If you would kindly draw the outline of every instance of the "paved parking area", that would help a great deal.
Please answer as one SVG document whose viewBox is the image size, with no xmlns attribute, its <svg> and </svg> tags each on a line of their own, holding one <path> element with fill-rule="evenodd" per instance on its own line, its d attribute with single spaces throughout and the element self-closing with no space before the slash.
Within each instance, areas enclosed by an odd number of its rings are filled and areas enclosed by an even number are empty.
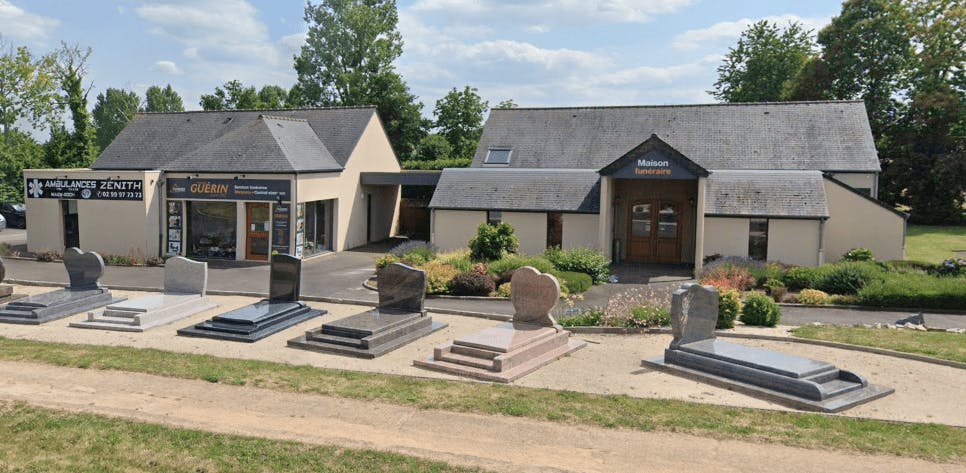
<svg viewBox="0 0 966 473">
<path fill-rule="evenodd" d="M 7 227 L 7 228 L 0 232 L 0 242 L 11 246 L 16 245 L 25 245 L 27 238 L 26 230 Z"/>
</svg>

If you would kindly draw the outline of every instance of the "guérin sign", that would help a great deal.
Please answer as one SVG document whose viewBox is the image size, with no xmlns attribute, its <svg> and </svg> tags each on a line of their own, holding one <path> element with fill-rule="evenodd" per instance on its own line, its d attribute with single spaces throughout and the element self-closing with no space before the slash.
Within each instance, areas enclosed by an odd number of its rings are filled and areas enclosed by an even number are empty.
<svg viewBox="0 0 966 473">
<path fill-rule="evenodd" d="M 166 183 L 167 199 L 235 200 L 258 201 L 285 201 L 290 200 L 291 185 L 289 180 L 247 179 L 196 178 L 167 178 Z"/>
<path fill-rule="evenodd" d="M 138 201 L 143 200 L 143 180 L 96 179 L 45 178 L 26 178 L 25 183 L 27 198 L 40 199 L 91 200 L 121 200 Z"/>
</svg>

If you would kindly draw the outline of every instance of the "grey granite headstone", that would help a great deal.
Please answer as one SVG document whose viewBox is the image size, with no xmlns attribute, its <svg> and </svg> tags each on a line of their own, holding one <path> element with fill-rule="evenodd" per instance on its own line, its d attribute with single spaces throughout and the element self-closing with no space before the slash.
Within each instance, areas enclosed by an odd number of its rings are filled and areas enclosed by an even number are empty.
<svg viewBox="0 0 966 473">
<path fill-rule="evenodd" d="M 672 348 L 680 345 L 702 340 L 713 339 L 718 315 L 718 293 L 714 287 L 690 283 L 686 284 L 672 294 L 671 315 L 671 320 L 673 339 L 671 343 Z"/>
<path fill-rule="evenodd" d="M 378 276 L 378 284 L 379 308 L 387 308 L 411 312 L 423 312 L 424 301 L 427 283 L 425 271 L 399 263 L 394 263 L 380 270 Z"/>
<path fill-rule="evenodd" d="M 66 249 L 63 255 L 63 262 L 68 273 L 71 289 L 80 289 L 95 288 L 99 287 L 98 280 L 104 272 L 105 265 L 101 256 L 95 252 L 84 252 L 75 247 Z"/>
<path fill-rule="evenodd" d="M 272 255 L 271 260 L 269 288 L 269 300 L 274 301 L 286 301 L 293 302 L 298 301 L 300 289 L 300 277 L 301 259 L 287 254 Z"/>
<path fill-rule="evenodd" d="M 515 312 L 512 321 L 547 327 L 555 326 L 556 322 L 550 314 L 560 297 L 560 288 L 559 283 L 554 276 L 541 272 L 531 266 L 525 266 L 516 270 L 513 275 L 511 281 L 512 288 L 511 297 Z"/>
<path fill-rule="evenodd" d="M 0 258 L 0 300 L 4 300 L 13 293 L 13 287 L 2 283 L 5 277 L 5 267 L 2 258 Z"/>
<path fill-rule="evenodd" d="M 206 294 L 207 278 L 207 263 L 194 261 L 184 257 L 176 256 L 168 259 L 165 263 L 164 276 L 164 284 L 163 289 L 165 293 L 180 294 L 199 294 L 203 296 Z"/>
<path fill-rule="evenodd" d="M 2 282 L 5 278 L 5 266 L 2 258 L 0 258 L 0 282 Z"/>
</svg>

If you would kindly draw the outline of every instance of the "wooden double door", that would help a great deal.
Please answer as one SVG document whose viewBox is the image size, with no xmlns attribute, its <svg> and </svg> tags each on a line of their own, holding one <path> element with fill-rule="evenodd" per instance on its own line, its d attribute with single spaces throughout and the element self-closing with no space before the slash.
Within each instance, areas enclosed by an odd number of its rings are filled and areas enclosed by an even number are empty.
<svg viewBox="0 0 966 473">
<path fill-rule="evenodd" d="M 674 200 L 656 199 L 633 201 L 629 207 L 627 247 L 627 261 L 637 263 L 675 264 L 681 263 L 682 231 L 682 203 Z"/>
<path fill-rule="evenodd" d="M 253 260 L 268 260 L 270 249 L 270 205 L 267 203 L 246 203 L 246 259 Z"/>
</svg>

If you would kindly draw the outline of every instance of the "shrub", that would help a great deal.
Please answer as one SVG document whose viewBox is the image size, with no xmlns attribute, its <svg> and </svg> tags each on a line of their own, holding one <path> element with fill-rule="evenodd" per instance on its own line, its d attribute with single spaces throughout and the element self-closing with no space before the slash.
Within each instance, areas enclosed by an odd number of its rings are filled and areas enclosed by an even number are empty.
<svg viewBox="0 0 966 473">
<path fill-rule="evenodd" d="M 375 266 L 377 270 L 382 269 L 392 264 L 400 262 L 400 258 L 390 253 L 387 253 L 376 260 Z"/>
<path fill-rule="evenodd" d="M 885 273 L 881 278 L 869 283 L 858 292 L 858 304 L 865 306 L 884 307 L 899 307 L 923 309 L 963 309 L 966 305 L 966 284 L 959 278 L 914 274 Z"/>
<path fill-rule="evenodd" d="M 510 297 L 512 289 L 512 283 L 508 282 L 504 282 L 506 283 L 500 284 L 497 288 L 497 292 L 498 296 L 503 297 Z"/>
<path fill-rule="evenodd" d="M 770 298 L 762 293 L 749 294 L 744 302 L 741 313 L 740 320 L 747 325 L 763 326 L 770 327 L 777 325 L 781 317 L 780 307 Z"/>
<path fill-rule="evenodd" d="M 558 320 L 559 324 L 566 327 L 578 327 L 597 326 L 601 323 L 604 313 L 602 309 L 594 309 L 578 310 L 575 314 L 562 317 Z"/>
<path fill-rule="evenodd" d="M 722 266 L 737 266 L 751 270 L 764 268 L 766 263 L 746 257 L 730 256 L 726 256 L 712 260 L 705 265 L 703 271 L 706 272 Z"/>
<path fill-rule="evenodd" d="M 496 288 L 493 280 L 487 274 L 483 274 L 473 271 L 457 274 L 449 283 L 449 289 L 452 294 L 462 296 L 487 296 L 494 292 Z"/>
<path fill-rule="evenodd" d="M 568 271 L 563 271 L 556 274 L 556 275 L 561 282 L 565 284 L 569 293 L 580 293 L 584 292 L 592 286 L 593 282 L 591 277 L 585 273 Z"/>
<path fill-rule="evenodd" d="M 36 260 L 42 262 L 52 262 L 61 258 L 60 252 L 52 251 L 44 251 L 36 255 Z"/>
<path fill-rule="evenodd" d="M 423 249 L 417 249 L 404 253 L 401 257 L 401 262 L 410 266 L 420 266 L 434 259 L 435 259 L 435 254 L 429 253 Z"/>
<path fill-rule="evenodd" d="M 622 327 L 636 326 L 629 319 L 634 317 L 634 309 L 640 306 L 645 306 L 657 308 L 670 308 L 671 293 L 675 288 L 670 285 L 665 286 L 646 286 L 638 287 L 615 294 L 607 301 L 601 326 Z"/>
<path fill-rule="evenodd" d="M 812 289 L 804 289 L 799 294 L 797 298 L 798 303 L 810 305 L 827 305 L 830 301 L 830 295 L 820 290 Z"/>
<path fill-rule="evenodd" d="M 474 264 L 471 258 L 469 249 L 462 249 L 444 253 L 437 254 L 436 259 L 440 262 L 455 267 L 461 272 L 471 271 L 474 265 Z"/>
<path fill-rule="evenodd" d="M 145 258 L 145 263 L 147 266 L 156 267 L 161 266 L 165 263 L 165 259 L 161 257 L 150 257 L 146 259 Z"/>
<path fill-rule="evenodd" d="M 751 289 L 755 284 L 755 279 L 750 273 L 749 269 L 742 266 L 731 264 L 715 265 L 709 270 L 704 271 L 699 282 L 703 285 L 712 285 L 720 291 L 728 289 L 732 289 L 740 291 L 745 291 Z"/>
<path fill-rule="evenodd" d="M 134 264 L 130 257 L 119 255 L 113 255 L 107 254 L 102 256 L 106 266 L 130 266 Z"/>
<path fill-rule="evenodd" d="M 412 252 L 417 252 L 425 256 L 427 261 L 432 259 L 436 252 L 436 247 L 429 242 L 420 240 L 408 240 L 393 247 L 388 253 L 401 258 L 406 254 Z"/>
<path fill-rule="evenodd" d="M 787 293 L 787 289 L 783 282 L 777 279 L 767 279 L 763 285 L 763 286 L 768 292 L 771 296 L 774 301 L 778 302 L 782 302 L 783 298 Z"/>
<path fill-rule="evenodd" d="M 511 255 L 507 255 L 497 261 L 492 261 L 487 265 L 489 273 L 495 275 L 500 276 L 507 272 L 512 271 L 524 266 L 531 266 L 540 271 L 546 273 L 555 272 L 555 266 L 548 259 L 538 256 Z"/>
<path fill-rule="evenodd" d="M 803 267 L 791 267 L 785 274 L 783 279 L 787 287 L 791 290 L 797 290 L 815 288 L 828 270 L 828 266 L 816 267 Z"/>
<path fill-rule="evenodd" d="M 841 263 L 828 266 L 824 274 L 812 287 L 830 293 L 845 295 L 854 295 L 864 286 L 877 277 L 877 274 L 881 272 L 877 267 L 868 263 Z"/>
<path fill-rule="evenodd" d="M 760 287 L 766 287 L 765 284 L 770 280 L 774 280 L 781 281 L 784 276 L 786 269 L 783 264 L 775 262 L 770 262 L 760 266 L 753 266 L 748 268 L 750 273 L 755 279 Z"/>
<path fill-rule="evenodd" d="M 501 258 L 504 254 L 516 252 L 519 246 L 519 242 L 512 227 L 506 223 L 501 223 L 497 225 L 492 225 L 484 223 L 477 228 L 477 235 L 470 240 L 469 244 L 472 259 L 477 260 L 493 261 Z"/>
<path fill-rule="evenodd" d="M 734 322 L 740 313 L 742 306 L 741 295 L 737 290 L 731 289 L 727 289 L 718 292 L 718 316 L 716 324 L 716 328 L 721 329 L 728 329 L 734 327 Z"/>
<path fill-rule="evenodd" d="M 656 327 L 665 326 L 670 323 L 670 314 L 669 309 L 647 305 L 635 307 L 631 309 L 631 317 L 626 319 L 626 327 Z"/>
<path fill-rule="evenodd" d="M 472 158 L 453 158 L 449 159 L 425 160 L 405 160 L 401 162 L 402 168 L 408 170 L 441 170 L 445 168 L 456 168 L 469 167 L 472 162 Z"/>
<path fill-rule="evenodd" d="M 829 304 L 840 305 L 856 305 L 858 302 L 858 297 L 854 295 L 829 295 Z"/>
<path fill-rule="evenodd" d="M 867 248 L 853 248 L 844 254 L 842 258 L 843 261 L 851 262 L 864 261 L 874 261 L 874 256 L 872 250 Z"/>
<path fill-rule="evenodd" d="M 557 270 L 565 272 L 578 272 L 586 274 L 591 277 L 593 284 L 602 284 L 606 282 L 610 273 L 610 261 L 603 253 L 596 249 L 588 248 L 576 248 L 565 250 L 561 250 L 558 248 L 549 248 L 544 254 L 545 258 L 549 260 Z"/>
<path fill-rule="evenodd" d="M 894 260 L 886 262 L 886 265 L 888 270 L 901 273 L 913 273 L 924 274 L 936 271 L 936 265 L 928 262 L 909 260 Z"/>
<path fill-rule="evenodd" d="M 948 276 L 959 277 L 966 276 L 966 259 L 962 258 L 950 258 L 945 260 L 935 267 L 934 272 L 940 276 Z"/>
<path fill-rule="evenodd" d="M 426 272 L 427 284 L 427 294 L 441 294 L 448 291 L 450 282 L 460 271 L 452 266 L 435 260 L 427 263 L 420 268 Z"/>
</svg>

